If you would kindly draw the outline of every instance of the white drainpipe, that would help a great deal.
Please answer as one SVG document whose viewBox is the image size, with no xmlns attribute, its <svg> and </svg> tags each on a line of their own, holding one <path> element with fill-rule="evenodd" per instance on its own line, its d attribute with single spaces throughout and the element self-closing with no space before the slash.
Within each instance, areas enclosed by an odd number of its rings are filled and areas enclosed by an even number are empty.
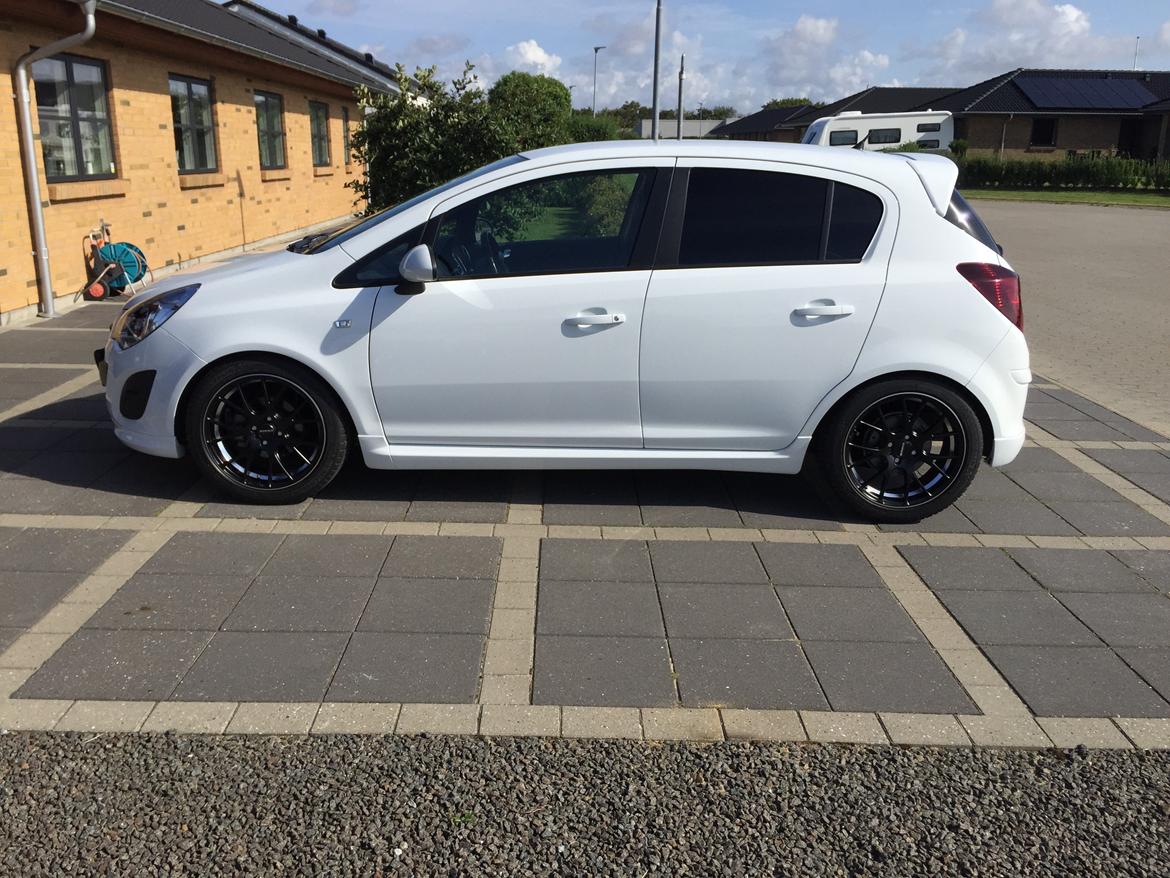
<svg viewBox="0 0 1170 878">
<path fill-rule="evenodd" d="M 85 16 L 85 25 L 82 31 L 54 42 L 21 56 L 14 67 L 17 83 L 16 96 L 27 203 L 34 242 L 34 254 L 39 293 L 39 316 L 49 318 L 55 315 L 55 306 L 44 222 L 44 217 L 31 112 L 31 100 L 29 86 L 29 71 L 33 63 L 84 43 L 93 37 L 96 27 L 95 11 L 97 0 L 77 0 Z"/>
</svg>

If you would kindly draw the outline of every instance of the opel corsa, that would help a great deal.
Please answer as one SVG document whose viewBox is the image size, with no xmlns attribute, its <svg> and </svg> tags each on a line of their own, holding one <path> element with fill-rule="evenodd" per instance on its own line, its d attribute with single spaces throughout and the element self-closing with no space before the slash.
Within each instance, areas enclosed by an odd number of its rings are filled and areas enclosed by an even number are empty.
<svg viewBox="0 0 1170 878">
<path fill-rule="evenodd" d="M 508 157 L 394 207 L 281 251 L 244 258 L 174 280 L 164 292 L 147 291 L 126 303 L 98 359 L 117 436 L 132 449 L 173 459 L 189 453 L 204 475 L 231 496 L 256 503 L 294 503 L 328 486 L 355 448 L 370 468 L 655 468 L 797 473 L 810 458 L 834 492 L 853 510 L 877 522 L 913 522 L 956 501 L 985 459 L 998 466 L 1012 461 L 1024 442 L 1023 412 L 1030 375 L 1017 278 L 983 223 L 955 190 L 957 166 L 932 154 L 881 154 L 816 146 L 697 141 L 580 144 Z"/>
</svg>

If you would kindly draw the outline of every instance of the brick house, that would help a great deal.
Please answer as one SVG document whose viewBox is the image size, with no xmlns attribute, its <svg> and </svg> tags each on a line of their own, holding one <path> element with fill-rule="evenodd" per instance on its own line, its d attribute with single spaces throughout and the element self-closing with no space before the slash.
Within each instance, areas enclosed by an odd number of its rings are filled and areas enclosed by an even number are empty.
<svg viewBox="0 0 1170 878">
<path fill-rule="evenodd" d="M 357 120 L 354 86 L 384 91 L 393 88 L 386 65 L 289 20 L 265 19 L 250 2 L 251 16 L 206 0 L 101 0 L 92 39 L 32 65 L 31 118 L 53 296 L 71 295 L 85 281 L 82 238 L 102 220 L 111 225 L 114 239 L 138 243 L 157 272 L 344 218 L 355 211 L 355 195 L 345 184 L 362 170 L 351 163 L 348 142 Z M 24 54 L 83 30 L 83 9 L 69 0 L 0 0 L 0 52 L 5 57 L 7 99 L 0 108 L 0 187 L 4 208 L 0 225 L 0 323 L 35 313 L 38 297 L 37 262 L 19 143 L 16 64 Z"/>
</svg>

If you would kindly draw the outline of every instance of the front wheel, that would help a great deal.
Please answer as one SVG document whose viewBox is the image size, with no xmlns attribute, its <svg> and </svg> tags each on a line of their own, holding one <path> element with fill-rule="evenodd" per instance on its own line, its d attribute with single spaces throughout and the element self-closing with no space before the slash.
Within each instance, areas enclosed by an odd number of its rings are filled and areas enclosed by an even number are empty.
<svg viewBox="0 0 1170 878">
<path fill-rule="evenodd" d="M 983 455 L 983 432 L 977 414 L 964 398 L 946 386 L 929 380 L 888 380 L 865 387 L 846 400 L 828 422 L 817 452 L 819 465 L 834 493 L 856 513 L 879 523 L 913 523 L 938 512 L 957 500 L 973 480 Z"/>
<path fill-rule="evenodd" d="M 334 479 L 347 457 L 349 441 L 347 428 L 332 393 L 316 375 L 300 367 L 279 361 L 243 360 L 217 365 L 200 378 L 192 390 L 186 411 L 185 434 L 188 449 L 202 473 L 221 491 L 246 502 L 261 504 L 296 503 L 319 492 Z"/>
</svg>

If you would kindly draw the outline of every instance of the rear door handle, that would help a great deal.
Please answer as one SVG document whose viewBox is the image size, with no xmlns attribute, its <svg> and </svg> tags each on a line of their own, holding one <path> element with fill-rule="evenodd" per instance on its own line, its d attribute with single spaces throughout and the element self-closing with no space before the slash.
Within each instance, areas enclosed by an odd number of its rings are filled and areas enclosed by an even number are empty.
<svg viewBox="0 0 1170 878">
<path fill-rule="evenodd" d="M 798 316 L 814 317 L 829 316 L 845 316 L 852 315 L 855 311 L 854 306 L 846 304 L 809 304 L 795 309 L 793 313 Z"/>
<path fill-rule="evenodd" d="M 580 326 L 597 326 L 621 324 L 626 322 L 626 315 L 621 313 L 582 313 L 568 318 L 564 321 L 566 324 Z"/>
</svg>

